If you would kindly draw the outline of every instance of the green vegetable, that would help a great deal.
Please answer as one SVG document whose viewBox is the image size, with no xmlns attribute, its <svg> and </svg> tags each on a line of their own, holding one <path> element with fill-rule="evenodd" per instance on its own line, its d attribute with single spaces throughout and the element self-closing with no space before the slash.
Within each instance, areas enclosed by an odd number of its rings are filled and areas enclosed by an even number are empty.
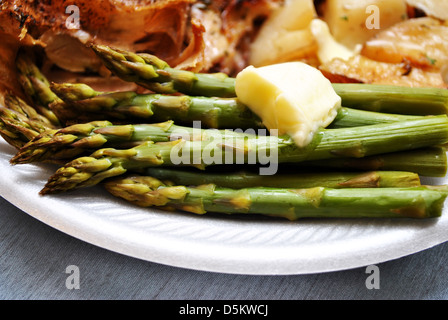
<svg viewBox="0 0 448 320">
<path fill-rule="evenodd" d="M 246 188 L 262 187 L 283 188 L 311 188 L 315 187 L 338 188 L 368 188 L 412 187 L 421 186 L 419 175 L 411 172 L 391 171 L 351 172 L 344 171 L 338 172 L 282 172 L 267 176 L 263 176 L 251 171 L 242 171 L 234 172 L 227 170 L 223 172 L 203 172 L 196 170 L 188 170 L 184 168 L 149 168 L 144 171 L 144 174 L 158 179 L 162 181 L 169 181 L 170 184 L 179 185 L 196 186 L 208 184 L 214 184 L 220 187 L 239 189 Z"/>
<path fill-rule="evenodd" d="M 240 138 L 234 137 L 229 141 L 214 139 L 203 141 L 187 141 L 183 139 L 169 142 L 147 142 L 131 149 L 121 150 L 109 148 L 100 149 L 89 156 L 76 159 L 59 169 L 49 180 L 41 193 L 44 194 L 65 191 L 76 188 L 95 185 L 105 179 L 123 174 L 129 170 L 140 170 L 151 167 L 181 165 L 203 167 L 210 165 L 236 163 L 240 160 L 245 164 L 253 162 L 263 164 L 267 160 L 268 164 L 275 166 L 279 163 L 297 163 L 305 161 L 329 159 L 341 157 L 360 158 L 373 155 L 421 148 L 443 144 L 448 141 L 448 118 L 444 116 L 435 116 L 410 121 L 351 128 L 321 130 L 310 145 L 304 148 L 299 148 L 289 136 L 279 137 L 261 137 L 257 136 Z"/>
<path fill-rule="evenodd" d="M 303 189 L 281 188 L 250 188 L 238 189 L 222 188 L 212 184 L 193 187 L 188 187 L 183 185 L 167 186 L 160 180 L 147 176 L 131 176 L 107 181 L 104 186 L 111 194 L 143 207 L 157 207 L 168 210 L 179 210 L 199 214 L 210 212 L 230 214 L 258 214 L 294 220 L 308 218 L 431 218 L 440 216 L 447 193 L 447 187 L 381 188 L 355 188 L 335 189 L 320 187 Z"/>
</svg>

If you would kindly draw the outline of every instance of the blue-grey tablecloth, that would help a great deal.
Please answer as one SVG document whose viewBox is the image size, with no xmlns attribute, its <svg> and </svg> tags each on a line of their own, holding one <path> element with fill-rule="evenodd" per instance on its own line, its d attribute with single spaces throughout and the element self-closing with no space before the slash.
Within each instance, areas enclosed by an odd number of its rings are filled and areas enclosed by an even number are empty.
<svg viewBox="0 0 448 320">
<path fill-rule="evenodd" d="M 305 275 L 281 276 L 257 276 L 222 274 L 185 269 L 162 265 L 137 259 L 106 250 L 79 240 L 63 233 L 37 220 L 0 198 L 0 300 L 52 300 L 56 299 L 73 300 L 131 300 L 206 300 L 337 300 L 368 300 L 391 299 L 445 300 L 448 296 L 448 243 L 442 244 L 427 250 L 406 257 L 376 265 L 376 273 L 368 273 L 366 267 L 329 273 Z M 77 268 L 76 272 L 70 266 Z"/>
</svg>

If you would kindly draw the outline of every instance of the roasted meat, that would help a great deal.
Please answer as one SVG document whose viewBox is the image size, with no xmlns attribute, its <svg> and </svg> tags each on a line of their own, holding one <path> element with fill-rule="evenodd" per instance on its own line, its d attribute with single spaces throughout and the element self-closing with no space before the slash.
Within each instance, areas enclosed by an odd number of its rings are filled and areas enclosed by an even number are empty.
<svg viewBox="0 0 448 320">
<path fill-rule="evenodd" d="M 0 42 L 2 75 L 0 80 L 5 88 L 15 87 L 14 74 L 14 57 L 19 47 L 31 49 L 44 73 L 53 81 L 84 81 L 95 86 L 110 86 L 114 89 L 131 86 L 113 78 L 103 66 L 97 56 L 86 46 L 91 43 L 101 44 L 136 52 L 147 52 L 160 57 L 173 66 L 183 69 L 202 72 L 219 71 L 234 74 L 247 65 L 247 45 L 256 30 L 258 25 L 270 12 L 278 0 L 255 0 L 247 1 L 229 0 L 223 1 L 171 0 L 114 0 L 96 1 L 78 0 L 74 1 L 54 0 L 10 0 L 1 2 L 0 12 L 1 38 Z"/>
</svg>

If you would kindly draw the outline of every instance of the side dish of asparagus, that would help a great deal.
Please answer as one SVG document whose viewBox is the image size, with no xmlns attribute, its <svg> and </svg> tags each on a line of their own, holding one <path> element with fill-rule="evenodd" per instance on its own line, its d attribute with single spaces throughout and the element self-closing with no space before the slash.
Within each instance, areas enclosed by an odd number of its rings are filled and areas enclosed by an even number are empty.
<svg viewBox="0 0 448 320">
<path fill-rule="evenodd" d="M 92 45 L 93 49 L 109 69 L 124 80 L 135 82 L 156 92 L 165 93 L 172 93 L 177 92 L 194 95 L 228 97 L 236 97 L 235 88 L 235 79 L 220 74 L 216 75 L 205 75 L 186 71 L 174 70 L 156 57 L 146 54 L 137 54 L 100 45 Z M 448 91 L 443 89 L 423 88 L 395 87 L 377 85 L 349 84 L 333 84 L 335 91 L 342 97 L 344 106 L 388 113 L 425 115 L 430 114 L 446 114 L 448 110 Z"/>
<path fill-rule="evenodd" d="M 18 151 L 9 162 L 17 165 L 51 161 L 57 168 L 41 191 L 42 196 L 100 185 L 112 195 L 140 206 L 196 213 L 254 214 L 293 220 L 308 218 L 433 218 L 441 216 L 448 191 L 448 186 L 423 186 L 420 176 L 444 177 L 447 173 L 448 113 L 448 89 L 414 88 L 360 84 L 333 84 L 334 91 L 342 98 L 342 107 L 331 125 L 318 131 L 308 146 L 298 147 L 288 135 L 274 135 L 266 131 L 260 118 L 237 99 L 235 92 L 235 79 L 224 74 L 196 73 L 173 68 L 156 56 L 124 51 L 100 45 L 92 45 L 92 49 L 110 71 L 123 80 L 133 82 L 151 91 L 147 93 L 127 92 L 101 92 L 83 83 L 50 83 L 32 60 L 21 53 L 17 58 L 17 71 L 26 99 L 8 94 L 0 108 L 0 135 Z M 272 174 L 260 174 L 268 166 L 276 166 Z"/>
<path fill-rule="evenodd" d="M 336 189 L 319 187 L 300 189 L 259 187 L 238 189 L 223 188 L 213 184 L 192 187 L 184 186 L 168 186 L 159 180 L 148 176 L 131 176 L 109 181 L 104 185 L 108 191 L 131 202 L 144 207 L 161 206 L 166 209 L 172 209 L 201 214 L 212 212 L 231 214 L 262 214 L 294 220 L 302 218 L 352 218 L 356 217 L 385 218 L 428 218 L 440 216 L 442 206 L 445 199 L 447 190 L 427 187 L 389 188 L 356 188 Z"/>
</svg>

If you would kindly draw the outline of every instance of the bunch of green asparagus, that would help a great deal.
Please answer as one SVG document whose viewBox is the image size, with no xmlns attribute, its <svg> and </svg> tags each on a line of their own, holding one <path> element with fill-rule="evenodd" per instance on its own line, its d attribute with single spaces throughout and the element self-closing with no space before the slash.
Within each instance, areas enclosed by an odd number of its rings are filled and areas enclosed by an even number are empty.
<svg viewBox="0 0 448 320">
<path fill-rule="evenodd" d="M 178 210 L 200 214 L 211 212 L 233 214 L 258 214 L 295 220 L 301 218 L 353 218 L 357 217 L 396 218 L 425 218 L 440 217 L 448 191 L 448 186 L 428 186 L 421 183 L 421 176 L 444 177 L 448 169 L 445 146 L 448 142 L 448 90 L 425 88 L 411 88 L 362 84 L 333 84 L 335 91 L 341 96 L 343 106 L 329 128 L 322 128 L 307 147 L 298 147 L 289 136 L 260 135 L 264 127 L 260 119 L 238 100 L 235 93 L 235 79 L 223 74 L 207 74 L 175 69 L 153 55 L 134 53 L 94 44 L 92 49 L 111 72 L 125 81 L 132 81 L 149 91 L 145 93 L 129 92 L 99 92 L 83 83 L 50 83 L 33 62 L 22 53 L 17 59 L 17 71 L 26 97 L 6 96 L 0 111 L 0 135 L 18 150 L 10 162 L 14 165 L 50 161 L 60 166 L 41 190 L 42 196 L 101 184 L 113 195 L 141 206 L 152 206 L 167 210 Z M 269 161 L 275 161 L 275 171 L 270 174 L 260 174 Z"/>
</svg>

